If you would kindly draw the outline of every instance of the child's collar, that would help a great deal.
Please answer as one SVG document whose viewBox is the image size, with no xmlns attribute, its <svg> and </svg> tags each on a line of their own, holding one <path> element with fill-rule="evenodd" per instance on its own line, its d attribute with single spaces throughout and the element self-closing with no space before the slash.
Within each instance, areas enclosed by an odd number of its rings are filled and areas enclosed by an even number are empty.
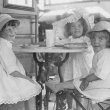
<svg viewBox="0 0 110 110">
<path fill-rule="evenodd" d="M 9 47 L 12 48 L 12 43 L 9 41 L 3 38 L 0 38 L 1 43 L 5 44 Z"/>
</svg>

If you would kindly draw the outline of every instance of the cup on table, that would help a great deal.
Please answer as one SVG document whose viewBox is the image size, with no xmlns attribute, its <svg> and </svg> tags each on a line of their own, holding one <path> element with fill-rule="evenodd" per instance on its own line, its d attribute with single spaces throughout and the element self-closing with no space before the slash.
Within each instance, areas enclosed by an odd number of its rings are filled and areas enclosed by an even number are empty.
<svg viewBox="0 0 110 110">
<path fill-rule="evenodd" d="M 46 30 L 46 46 L 49 47 L 54 47 L 55 43 L 55 39 L 54 32 L 53 30 Z"/>
</svg>

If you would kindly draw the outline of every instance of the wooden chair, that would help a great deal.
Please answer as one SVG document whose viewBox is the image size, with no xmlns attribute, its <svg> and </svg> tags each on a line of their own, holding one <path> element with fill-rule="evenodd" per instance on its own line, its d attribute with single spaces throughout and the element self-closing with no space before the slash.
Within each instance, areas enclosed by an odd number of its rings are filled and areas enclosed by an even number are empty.
<svg viewBox="0 0 110 110">
<path fill-rule="evenodd" d="M 91 101 L 91 99 L 90 99 L 85 96 L 81 94 L 75 89 L 74 91 L 73 89 L 73 93 L 72 91 L 71 95 L 76 102 L 82 109 L 83 110 L 89 110 L 88 107 L 86 109 L 84 106 L 78 99 L 77 97 L 80 97 L 88 100 Z M 96 103 L 96 104 L 100 109 L 101 110 L 110 110 L 110 99 L 108 99 L 103 102 Z M 92 110 L 94 110 L 92 107 L 92 105 L 90 105 Z M 91 102 L 91 104 L 92 104 L 92 103 Z M 89 105 L 88 104 L 88 106 L 89 106 Z M 98 108 L 98 110 L 99 110 L 99 109 Z"/>
</svg>

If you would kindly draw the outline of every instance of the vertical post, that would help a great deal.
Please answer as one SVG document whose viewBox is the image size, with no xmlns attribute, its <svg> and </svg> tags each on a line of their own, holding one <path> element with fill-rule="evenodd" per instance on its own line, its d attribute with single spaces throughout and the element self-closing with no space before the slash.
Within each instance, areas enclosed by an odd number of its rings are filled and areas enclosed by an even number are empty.
<svg viewBox="0 0 110 110">
<path fill-rule="evenodd" d="M 37 27 L 38 23 L 38 15 L 35 15 L 35 45 L 37 43 L 38 37 L 38 25 Z"/>
<path fill-rule="evenodd" d="M 36 96 L 36 110 L 42 110 L 42 91 L 40 94 Z M 35 15 L 35 45 L 38 41 L 38 18 L 39 14 L 37 10 L 37 15 Z M 37 68 L 37 61 L 35 60 L 36 58 L 36 53 L 34 53 L 33 56 L 35 61 L 36 73 L 36 81 L 38 76 L 37 71 L 38 73 Z"/>
<path fill-rule="evenodd" d="M 42 110 L 42 90 L 40 94 L 36 96 L 36 110 Z M 36 77 L 36 81 L 38 81 L 38 74 L 39 76 L 37 68 L 37 64 L 40 65 L 38 60 L 36 56 L 37 53 L 33 53 L 33 57 L 35 62 L 35 67 Z"/>
<path fill-rule="evenodd" d="M 51 93 L 48 91 L 50 91 L 48 87 L 45 87 L 46 91 L 45 97 L 44 100 L 44 110 L 48 110 L 49 95 Z M 45 53 L 45 66 L 47 71 L 46 74 L 46 79 L 47 81 L 49 77 L 48 72 L 49 74 L 49 60 L 48 62 L 49 58 L 49 54 L 47 53 Z"/>
</svg>

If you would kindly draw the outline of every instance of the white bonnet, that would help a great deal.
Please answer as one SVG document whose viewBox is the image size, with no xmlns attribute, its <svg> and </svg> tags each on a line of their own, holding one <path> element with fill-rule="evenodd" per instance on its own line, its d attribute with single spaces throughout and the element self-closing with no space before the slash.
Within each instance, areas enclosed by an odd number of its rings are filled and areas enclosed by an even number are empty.
<svg viewBox="0 0 110 110">
<path fill-rule="evenodd" d="M 80 9 L 76 9 L 72 11 L 72 15 L 70 15 L 70 16 L 60 20 L 53 23 L 53 29 L 55 33 L 55 35 L 56 37 L 63 36 L 62 33 L 63 35 L 62 30 L 67 23 L 77 22 L 82 16 L 85 20 L 87 24 L 88 28 L 89 31 L 94 25 L 94 16 L 89 14 L 90 13 L 86 13 L 88 12 L 83 9 L 81 7 Z"/>
<path fill-rule="evenodd" d="M 96 24 L 88 33 L 101 31 L 105 30 L 109 32 L 110 34 L 110 23 L 106 21 L 101 21 L 97 23 Z"/>
<path fill-rule="evenodd" d="M 20 21 L 14 18 L 7 14 L 0 14 L 0 31 L 6 23 L 10 21 L 17 21 L 18 25 L 20 24 Z"/>
</svg>

